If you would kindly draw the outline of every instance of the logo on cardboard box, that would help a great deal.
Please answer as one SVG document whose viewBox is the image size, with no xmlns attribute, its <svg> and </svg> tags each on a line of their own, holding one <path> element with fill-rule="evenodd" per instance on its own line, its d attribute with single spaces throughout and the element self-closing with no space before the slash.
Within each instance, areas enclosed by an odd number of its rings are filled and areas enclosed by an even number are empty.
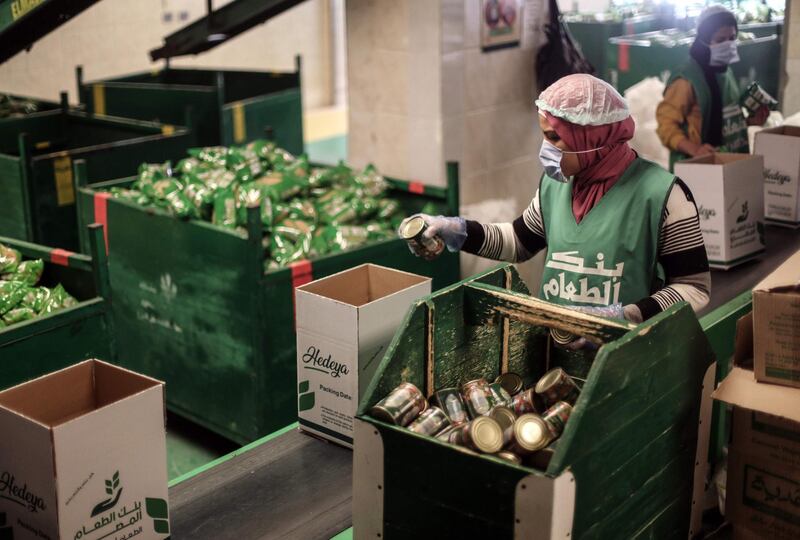
<svg viewBox="0 0 800 540">
<path fill-rule="evenodd" d="M 716 210 L 713 208 L 706 208 L 701 205 L 698 209 L 698 213 L 703 220 L 708 220 L 711 218 L 716 216 Z"/>
<path fill-rule="evenodd" d="M 304 365 L 304 369 L 308 369 L 324 373 L 334 378 L 338 378 L 349 373 L 349 369 L 345 364 L 337 362 L 332 358 L 332 354 L 328 354 L 327 357 L 316 347 L 311 345 L 301 359 Z"/>
<path fill-rule="evenodd" d="M 765 183 L 769 184 L 782 186 L 787 183 L 791 182 L 791 177 L 783 172 L 778 171 L 774 169 L 765 168 L 764 175 Z"/>
<path fill-rule="evenodd" d="M 118 470 L 110 478 L 105 480 L 105 493 L 108 497 L 97 503 L 91 511 L 90 518 L 96 518 L 89 528 L 85 525 L 73 535 L 74 540 L 89 538 L 100 540 L 127 540 L 144 533 L 149 524 L 143 522 L 144 518 L 142 511 L 143 506 L 148 517 L 152 519 L 152 526 L 155 533 L 162 534 L 169 534 L 168 507 L 166 500 L 158 498 L 146 498 L 142 501 L 136 501 L 129 510 L 127 505 L 117 507 L 123 490 Z"/>
<path fill-rule="evenodd" d="M 29 490 L 27 484 L 18 480 L 14 475 L 5 470 L 0 477 L 0 498 L 10 501 L 24 507 L 30 512 L 34 513 L 46 510 L 46 506 L 42 498 L 38 496 Z"/>
<path fill-rule="evenodd" d="M 744 484 L 743 489 L 744 497 L 744 504 L 760 512 L 774 517 L 795 525 L 800 525 L 800 484 L 788 478 L 785 478 L 750 465 L 745 465 Z"/>
</svg>

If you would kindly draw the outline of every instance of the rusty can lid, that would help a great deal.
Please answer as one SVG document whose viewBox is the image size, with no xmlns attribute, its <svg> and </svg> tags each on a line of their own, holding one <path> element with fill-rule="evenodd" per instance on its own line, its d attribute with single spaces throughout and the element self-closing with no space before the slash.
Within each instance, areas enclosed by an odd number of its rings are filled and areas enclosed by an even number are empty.
<svg viewBox="0 0 800 540">
<path fill-rule="evenodd" d="M 394 416 L 385 408 L 377 405 L 372 407 L 369 411 L 370 416 L 374 418 L 385 422 L 393 425 L 397 425 L 397 422 Z"/>
<path fill-rule="evenodd" d="M 537 415 L 528 413 L 519 417 L 515 423 L 514 428 L 515 439 L 518 446 L 527 451 L 532 452 L 545 448 L 552 438 L 550 431 L 543 419 Z"/>
<path fill-rule="evenodd" d="M 480 451 L 486 453 L 496 453 L 502 449 L 503 443 L 502 429 L 499 423 L 495 420 L 489 417 L 480 417 L 472 421 L 470 429 L 470 435 L 474 445 Z"/>
<path fill-rule="evenodd" d="M 545 392 L 551 388 L 554 384 L 564 376 L 564 372 L 562 368 L 554 368 L 547 372 L 540 378 L 535 387 L 535 392 L 540 394 Z"/>
<path fill-rule="evenodd" d="M 399 229 L 399 236 L 406 241 L 414 238 L 424 231 L 426 224 L 424 219 L 420 216 L 414 216 L 402 223 Z"/>
<path fill-rule="evenodd" d="M 500 383 L 503 388 L 512 396 L 522 391 L 523 385 L 523 380 L 518 374 L 511 372 L 500 374 L 494 381 Z"/>
</svg>

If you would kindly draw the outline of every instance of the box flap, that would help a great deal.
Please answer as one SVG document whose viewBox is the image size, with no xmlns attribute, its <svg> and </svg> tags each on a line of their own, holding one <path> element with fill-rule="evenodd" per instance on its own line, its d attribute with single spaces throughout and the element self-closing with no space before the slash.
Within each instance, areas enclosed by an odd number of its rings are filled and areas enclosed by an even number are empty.
<svg viewBox="0 0 800 540">
<path fill-rule="evenodd" d="M 768 291 L 779 294 L 783 293 L 800 295 L 800 251 L 798 251 L 781 264 L 781 265 L 753 288 L 754 293 Z"/>
<path fill-rule="evenodd" d="M 756 138 L 763 135 L 779 135 L 793 137 L 800 137 L 800 127 L 794 126 L 784 125 L 786 126 L 781 126 L 762 130 L 756 133 Z"/>
<path fill-rule="evenodd" d="M 684 160 L 682 160 L 675 165 L 677 166 L 681 164 L 718 165 L 724 165 L 744 160 L 757 159 L 763 160 L 763 156 L 755 156 L 750 154 L 732 153 L 716 153 L 708 155 Z"/>
<path fill-rule="evenodd" d="M 753 372 L 739 367 L 734 367 L 730 373 L 712 394 L 713 398 L 732 405 L 788 419 L 800 423 L 800 389 L 765 383 L 760 383 L 755 380 Z"/>
<path fill-rule="evenodd" d="M 386 296 L 423 282 L 430 281 L 430 278 L 373 264 L 364 264 L 315 281 L 296 289 L 300 292 L 306 292 L 353 306 L 360 307 Z"/>
</svg>

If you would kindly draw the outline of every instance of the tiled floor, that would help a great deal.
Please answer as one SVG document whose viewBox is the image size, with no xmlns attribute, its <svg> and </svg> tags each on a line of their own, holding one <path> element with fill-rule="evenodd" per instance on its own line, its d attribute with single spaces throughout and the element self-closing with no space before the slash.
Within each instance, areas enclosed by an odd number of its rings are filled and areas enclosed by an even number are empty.
<svg viewBox="0 0 800 540">
<path fill-rule="evenodd" d="M 178 477 L 236 449 L 236 445 L 194 425 L 187 421 L 170 414 L 168 418 L 167 446 L 168 452 L 168 472 L 170 480 Z M 304 118 L 304 130 L 306 141 L 306 149 L 311 160 L 318 163 L 333 164 L 347 157 L 347 110 L 343 108 L 327 108 L 308 112 Z"/>
</svg>

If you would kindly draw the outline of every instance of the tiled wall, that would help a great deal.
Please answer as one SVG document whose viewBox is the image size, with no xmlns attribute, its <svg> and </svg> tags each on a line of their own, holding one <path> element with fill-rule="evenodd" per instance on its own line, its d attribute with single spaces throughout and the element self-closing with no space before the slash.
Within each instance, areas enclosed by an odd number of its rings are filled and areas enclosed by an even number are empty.
<svg viewBox="0 0 800 540">
<path fill-rule="evenodd" d="M 520 47 L 483 53 L 480 46 L 479 27 L 481 13 L 480 0 L 398 0 L 391 2 L 376 0 L 347 0 L 347 11 L 350 112 L 349 159 L 359 165 L 372 160 L 387 174 L 435 185 L 445 185 L 444 164 L 447 159 L 460 162 L 462 207 L 493 198 L 511 199 L 501 219 L 510 221 L 519 215 L 532 199 L 541 173 L 537 155 L 541 141 L 533 101 L 536 94 L 534 67 L 539 35 L 537 29 L 544 0 L 525 1 L 526 18 L 530 20 Z M 495 263 L 465 255 L 462 260 L 465 276 Z M 530 282 L 538 282 L 538 264 L 530 263 L 521 269 Z"/>
<path fill-rule="evenodd" d="M 0 66 L 0 91 L 53 99 L 57 99 L 60 90 L 67 89 L 73 101 L 77 100 L 74 71 L 76 64 L 83 64 L 86 79 L 95 79 L 149 69 L 154 66 L 149 60 L 148 52 L 161 44 L 164 36 L 184 26 L 188 21 L 163 22 L 163 12 L 177 13 L 187 10 L 194 19 L 204 13 L 206 0 L 103 0 L 36 43 L 30 52 L 19 54 Z M 326 0 L 312 0 L 303 3 L 226 43 L 201 55 L 176 60 L 173 65 L 275 70 L 290 70 L 294 68 L 294 55 L 300 53 L 303 58 L 304 106 L 309 107 L 328 105 L 331 99 L 329 45 L 325 39 L 327 21 Z M 215 0 L 214 5 L 219 6 L 226 2 Z"/>
</svg>

